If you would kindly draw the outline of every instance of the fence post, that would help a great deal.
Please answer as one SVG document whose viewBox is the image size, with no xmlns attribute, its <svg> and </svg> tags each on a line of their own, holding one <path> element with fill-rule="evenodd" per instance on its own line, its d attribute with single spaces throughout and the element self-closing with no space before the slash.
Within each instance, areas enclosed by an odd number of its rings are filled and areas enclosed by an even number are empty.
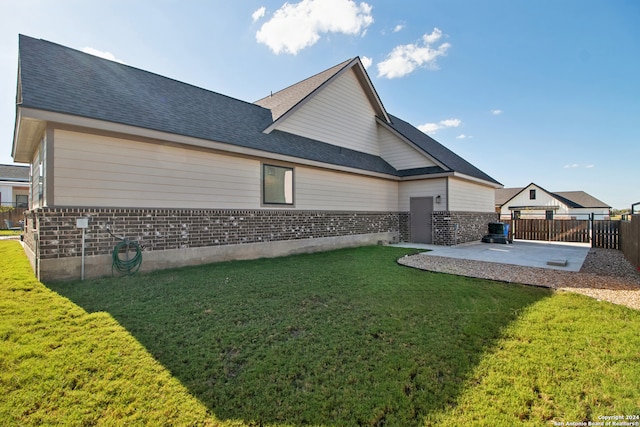
<svg viewBox="0 0 640 427">
<path fill-rule="evenodd" d="M 516 223 L 515 212 L 513 211 L 511 211 L 511 225 L 510 229 L 511 235 L 512 240 L 515 240 L 516 236 Z"/>
<path fill-rule="evenodd" d="M 594 213 L 590 213 L 592 214 L 589 214 L 589 237 L 592 249 L 593 248 L 595 247 L 594 236 Z"/>
</svg>

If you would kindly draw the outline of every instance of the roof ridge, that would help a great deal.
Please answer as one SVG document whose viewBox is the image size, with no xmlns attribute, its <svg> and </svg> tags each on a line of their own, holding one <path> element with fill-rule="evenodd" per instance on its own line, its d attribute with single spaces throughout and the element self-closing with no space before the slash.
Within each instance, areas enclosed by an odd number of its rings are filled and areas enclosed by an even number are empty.
<svg viewBox="0 0 640 427">
<path fill-rule="evenodd" d="M 272 118 L 274 122 L 291 110 L 306 99 L 312 94 L 338 74 L 353 63 L 356 58 L 349 59 L 284 88 L 254 102 L 254 104 L 270 110 L 272 114 Z"/>
<path fill-rule="evenodd" d="M 302 84 L 312 79 L 316 78 L 322 74 L 339 67 L 340 68 L 333 73 L 332 72 L 332 76 L 336 74 L 349 63 L 355 59 L 354 57 L 337 64 L 317 73 L 302 80 L 292 84 L 271 94 L 259 99 L 255 103 L 267 98 L 270 98 L 277 95 L 289 90 L 294 87 Z M 329 80 L 332 77 L 329 77 L 322 82 Z M 318 85 L 319 87 L 322 83 Z"/>
</svg>

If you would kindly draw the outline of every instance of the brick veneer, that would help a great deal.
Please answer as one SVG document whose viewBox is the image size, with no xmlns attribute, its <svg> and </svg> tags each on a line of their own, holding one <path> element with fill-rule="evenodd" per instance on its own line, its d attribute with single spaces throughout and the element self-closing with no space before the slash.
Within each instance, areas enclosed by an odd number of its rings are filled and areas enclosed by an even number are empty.
<svg viewBox="0 0 640 427">
<path fill-rule="evenodd" d="M 485 235 L 488 233 L 488 223 L 498 221 L 498 213 L 474 212 L 463 212 L 437 211 L 432 213 L 433 244 L 451 246 L 457 244 L 480 240 Z M 457 224 L 457 231 L 455 226 Z"/>
<path fill-rule="evenodd" d="M 25 244 L 42 259 L 62 258 L 80 256 L 82 231 L 76 227 L 76 219 L 89 216 L 89 227 L 86 231 L 85 252 L 87 256 L 109 254 L 117 241 L 107 230 L 107 225 L 114 234 L 138 241 L 144 246 L 144 251 L 152 251 L 279 241 L 389 232 L 398 233 L 399 213 L 272 210 L 214 210 L 164 209 L 114 209 L 42 208 L 26 213 L 27 225 L 25 236 Z M 39 241 L 39 246 L 36 251 L 36 233 Z"/>
<path fill-rule="evenodd" d="M 488 223 L 498 221 L 498 213 L 474 212 L 464 212 L 436 211 L 432 213 L 432 234 L 433 244 L 449 246 L 479 240 L 488 233 Z M 399 237 L 400 241 L 407 242 L 411 242 L 411 216 L 410 212 L 399 212 Z M 455 230 L 455 224 L 458 224 L 458 231 Z"/>
<path fill-rule="evenodd" d="M 399 240 L 402 242 L 411 242 L 410 219 L 411 217 L 409 212 L 400 212 L 399 215 Z"/>
</svg>

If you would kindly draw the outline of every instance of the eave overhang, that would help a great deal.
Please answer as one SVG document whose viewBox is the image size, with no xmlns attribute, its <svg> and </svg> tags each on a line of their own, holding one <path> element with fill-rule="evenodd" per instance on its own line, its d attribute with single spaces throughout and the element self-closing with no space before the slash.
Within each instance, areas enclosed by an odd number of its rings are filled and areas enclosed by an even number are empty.
<svg viewBox="0 0 640 427">
<path fill-rule="evenodd" d="M 31 163 L 33 156 L 42 138 L 46 128 L 46 121 L 39 118 L 37 114 L 32 114 L 35 110 L 28 109 L 18 106 L 16 110 L 16 118 L 14 132 L 14 138 L 12 148 L 12 157 L 15 163 Z"/>
<path fill-rule="evenodd" d="M 48 123 L 77 128 L 79 132 L 93 133 L 97 131 L 110 133 L 124 138 L 128 136 L 142 138 L 159 144 L 182 147 L 188 146 L 193 148 L 226 154 L 280 161 L 321 168 L 398 181 L 402 178 L 396 175 L 334 164 L 283 154 L 216 141 L 203 139 L 128 125 L 61 113 L 21 107 L 20 112 L 21 121 L 16 120 L 17 128 L 16 135 L 23 135 L 24 141 L 19 151 L 21 153 L 29 153 L 24 155 L 28 160 L 19 162 L 30 163 L 32 154 L 40 141 Z M 28 138 L 28 133 L 17 124 L 22 123 L 34 127 L 32 133 L 38 137 Z M 15 142 L 20 141 L 20 137 L 15 137 L 14 141 L 14 152 L 18 152 L 15 147 L 20 145 Z M 26 149 L 28 140 L 33 152 Z M 36 131 L 35 124 L 41 130 Z M 20 161 L 14 156 L 15 162 Z"/>
</svg>

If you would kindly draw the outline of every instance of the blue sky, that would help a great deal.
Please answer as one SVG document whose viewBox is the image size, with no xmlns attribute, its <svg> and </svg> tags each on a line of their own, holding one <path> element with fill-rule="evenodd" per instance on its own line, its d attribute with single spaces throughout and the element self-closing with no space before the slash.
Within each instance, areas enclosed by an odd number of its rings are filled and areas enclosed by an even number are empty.
<svg viewBox="0 0 640 427">
<path fill-rule="evenodd" d="M 177 1 L 161 0 L 34 0 L 4 1 L 0 2 L 0 163 L 9 163 L 14 126 L 18 33 L 40 38 L 73 48 L 111 56 L 126 64 L 251 102 L 353 57 L 360 55 L 386 109 L 420 128 L 506 186 L 513 187 L 535 183 L 550 191 L 584 190 L 615 208 L 626 208 L 640 200 L 640 6 L 639 0 L 510 0 L 492 1 L 470 0 L 305 0 Z"/>
</svg>

